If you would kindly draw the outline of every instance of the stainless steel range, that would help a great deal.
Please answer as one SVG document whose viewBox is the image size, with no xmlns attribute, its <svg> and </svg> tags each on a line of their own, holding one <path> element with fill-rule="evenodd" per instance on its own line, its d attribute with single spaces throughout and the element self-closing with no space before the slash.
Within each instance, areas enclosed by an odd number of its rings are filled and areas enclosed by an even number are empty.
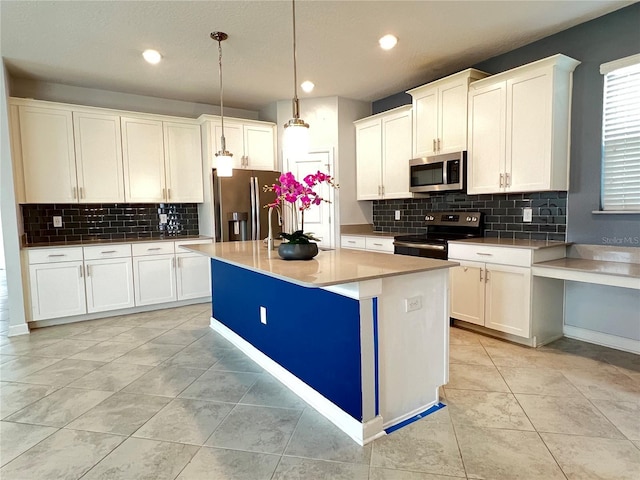
<svg viewBox="0 0 640 480">
<path fill-rule="evenodd" d="M 404 235 L 394 237 L 394 253 L 398 254 L 440 259 L 448 259 L 448 241 L 484 236 L 484 227 L 483 214 L 479 212 L 436 212 L 425 216 L 427 230 L 426 234 Z"/>
</svg>

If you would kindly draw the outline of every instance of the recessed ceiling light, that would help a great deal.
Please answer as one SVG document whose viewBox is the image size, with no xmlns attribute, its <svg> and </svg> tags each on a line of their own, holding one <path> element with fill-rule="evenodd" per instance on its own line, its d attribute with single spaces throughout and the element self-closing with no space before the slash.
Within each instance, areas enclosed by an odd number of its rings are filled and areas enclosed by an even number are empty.
<svg viewBox="0 0 640 480">
<path fill-rule="evenodd" d="M 379 39 L 379 43 L 381 48 L 385 50 L 389 50 L 393 48 L 394 48 L 397 43 L 398 39 L 394 35 L 388 34 Z"/>
<path fill-rule="evenodd" d="M 162 57 L 162 56 L 158 51 L 151 49 L 147 49 L 142 54 L 144 58 L 147 62 L 151 64 L 155 64 L 159 63 Z"/>
<path fill-rule="evenodd" d="M 309 81 L 306 81 L 301 84 L 301 88 L 307 93 L 309 93 L 313 90 L 315 86 L 313 82 Z"/>
</svg>

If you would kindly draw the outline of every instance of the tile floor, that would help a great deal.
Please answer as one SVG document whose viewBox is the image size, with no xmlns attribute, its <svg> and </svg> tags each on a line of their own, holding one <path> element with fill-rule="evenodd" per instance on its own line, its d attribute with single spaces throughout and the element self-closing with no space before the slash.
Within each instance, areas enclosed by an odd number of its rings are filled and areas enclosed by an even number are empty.
<svg viewBox="0 0 640 480">
<path fill-rule="evenodd" d="M 122 479 L 227 479 L 434 480 L 457 479 L 640 479 L 640 356 L 564 339 L 537 351 L 452 328 L 450 381 L 442 393 L 447 408 L 361 448 L 209 328 L 209 306 L 199 305 L 40 329 L 27 336 L 7 339 L 6 281 L 0 270 L 0 476 L 3 480 Z"/>
</svg>

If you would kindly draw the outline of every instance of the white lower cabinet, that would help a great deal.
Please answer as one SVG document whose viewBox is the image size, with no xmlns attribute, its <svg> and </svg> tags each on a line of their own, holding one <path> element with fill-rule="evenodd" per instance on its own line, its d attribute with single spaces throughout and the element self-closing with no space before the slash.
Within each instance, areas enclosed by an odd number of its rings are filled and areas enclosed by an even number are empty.
<svg viewBox="0 0 640 480">
<path fill-rule="evenodd" d="M 545 315 L 546 305 L 553 303 L 562 303 L 562 293 L 545 292 L 537 290 L 532 275 L 531 268 L 532 262 L 556 259 L 564 257 L 565 246 L 538 249 L 488 246 L 449 242 L 449 259 L 461 265 L 450 270 L 450 314 L 452 318 L 525 339 L 527 343 L 533 346 L 542 344 L 562 336 L 562 321 L 558 322 Z"/>
<path fill-rule="evenodd" d="M 175 263 L 174 246 L 173 242 L 154 242 L 156 243 L 133 244 L 134 287 L 135 295 L 135 303 L 140 306 L 177 301 L 176 290 Z"/>
<path fill-rule="evenodd" d="M 82 260 L 37 264 L 29 266 L 31 300 L 32 320 L 40 320 L 84 314 L 86 310 L 85 290 Z"/>
<path fill-rule="evenodd" d="M 132 259 L 128 258 L 120 258 L 86 261 L 85 265 L 87 305 L 87 312 L 90 313 L 134 307 Z"/>
<path fill-rule="evenodd" d="M 210 271 L 210 259 L 201 255 L 193 253 L 193 254 L 176 254 L 177 267 L 176 270 L 177 299 L 182 300 L 205 297 L 211 295 L 210 280 L 211 282 Z"/>
<path fill-rule="evenodd" d="M 344 248 L 354 249 L 370 251 L 375 251 L 383 253 L 394 253 L 393 237 L 373 236 L 345 235 L 341 235 L 341 247 Z"/>
</svg>

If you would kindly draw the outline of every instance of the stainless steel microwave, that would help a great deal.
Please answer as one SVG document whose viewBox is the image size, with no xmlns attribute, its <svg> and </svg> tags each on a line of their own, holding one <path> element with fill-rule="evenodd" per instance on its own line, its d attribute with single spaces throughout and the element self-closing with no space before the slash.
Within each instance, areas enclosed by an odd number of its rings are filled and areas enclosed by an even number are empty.
<svg viewBox="0 0 640 480">
<path fill-rule="evenodd" d="M 418 193 L 449 191 L 460 191 L 466 189 L 466 151 L 413 159 L 409 160 L 410 168 L 410 191 Z"/>
</svg>

